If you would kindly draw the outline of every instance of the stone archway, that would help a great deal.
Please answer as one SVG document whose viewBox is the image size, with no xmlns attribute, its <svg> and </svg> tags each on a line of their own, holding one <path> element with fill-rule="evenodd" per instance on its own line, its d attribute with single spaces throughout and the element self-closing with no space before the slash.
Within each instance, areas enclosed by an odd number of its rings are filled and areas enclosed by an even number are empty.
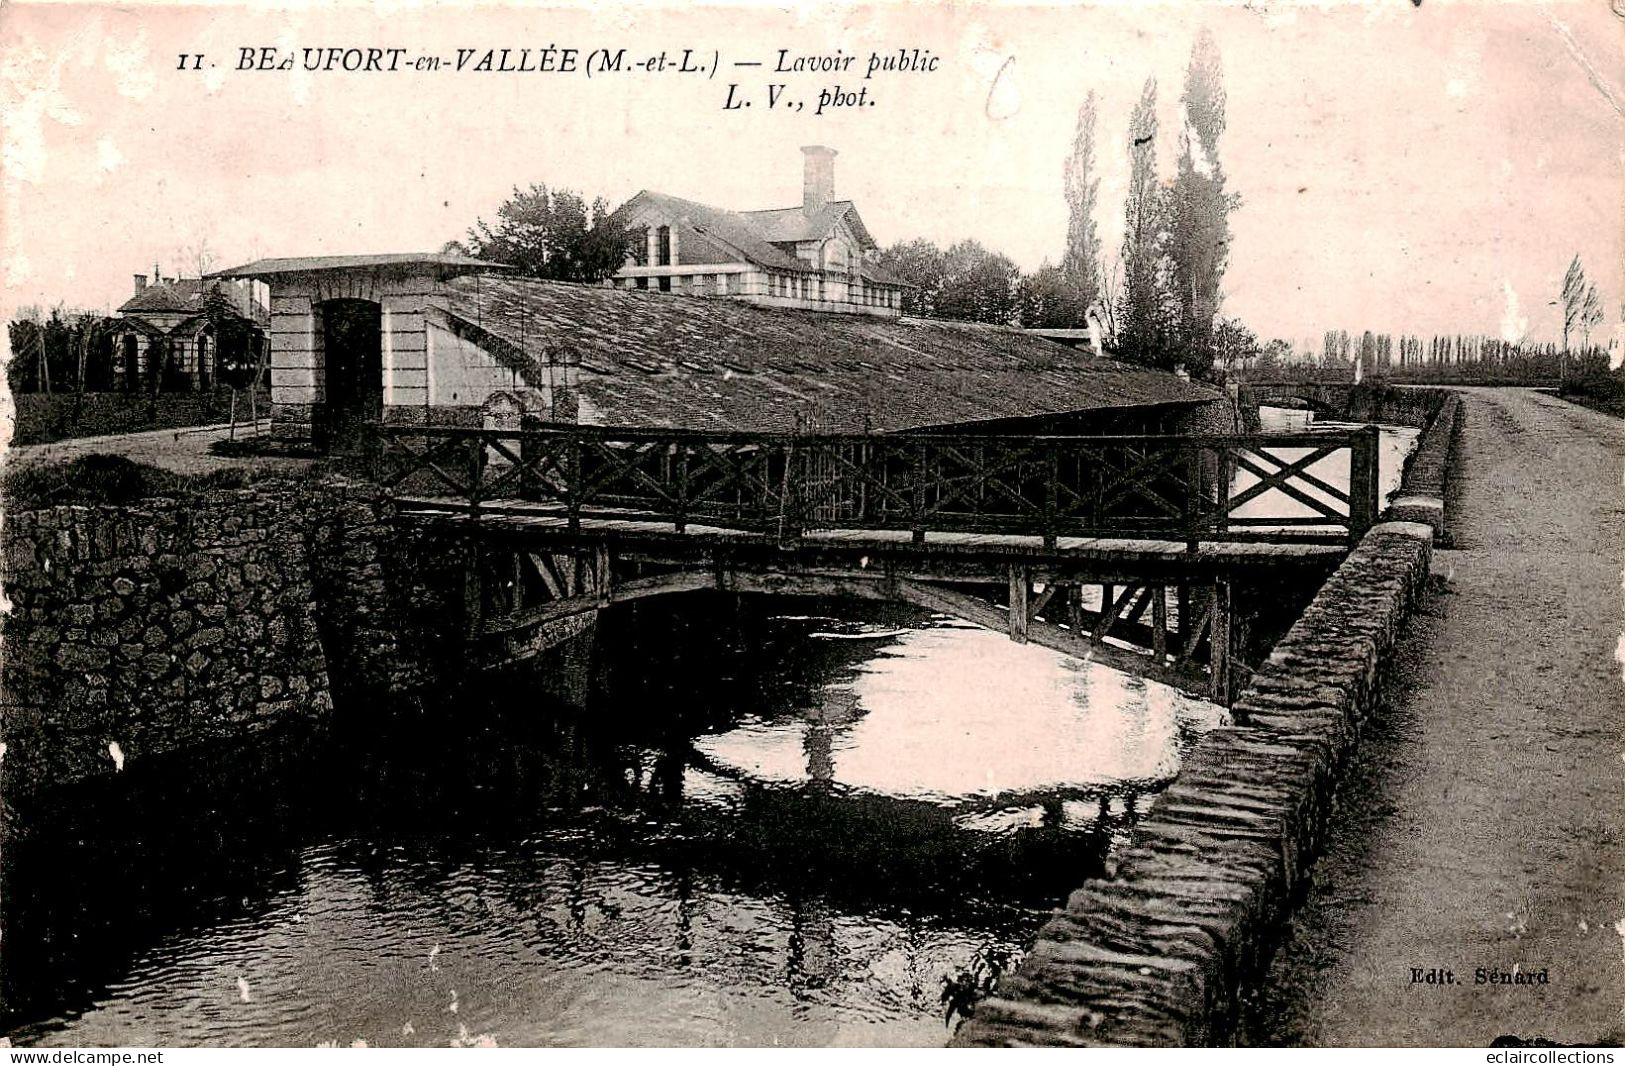
<svg viewBox="0 0 1625 1066">
<path fill-rule="evenodd" d="M 313 430 L 318 445 L 333 451 L 354 451 L 367 447 L 381 421 L 383 407 L 382 308 L 376 301 L 337 297 L 317 304 L 315 339 L 320 376 L 322 402 L 316 406 Z"/>
</svg>

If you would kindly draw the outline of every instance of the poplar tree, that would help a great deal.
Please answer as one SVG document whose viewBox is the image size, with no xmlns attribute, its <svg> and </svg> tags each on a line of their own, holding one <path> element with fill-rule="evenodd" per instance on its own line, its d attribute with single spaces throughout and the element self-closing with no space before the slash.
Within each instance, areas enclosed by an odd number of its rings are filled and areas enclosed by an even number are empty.
<svg viewBox="0 0 1625 1066">
<path fill-rule="evenodd" d="M 1130 118 L 1127 149 L 1131 168 L 1125 210 L 1125 226 L 1122 253 L 1124 275 L 1119 315 L 1119 345 L 1124 357 L 1150 365 L 1170 366 L 1171 362 L 1166 351 L 1161 295 L 1158 290 L 1159 264 L 1162 254 L 1162 218 L 1163 198 L 1157 181 L 1156 150 L 1157 125 L 1156 107 L 1157 85 L 1154 77 L 1148 78 Z"/>
<path fill-rule="evenodd" d="M 1560 293 L 1560 301 L 1563 311 L 1563 352 L 1569 352 L 1570 333 L 1580 326 L 1584 311 L 1587 284 L 1580 258 L 1576 253 L 1565 274 Z"/>
<path fill-rule="evenodd" d="M 1225 97 L 1220 56 L 1212 34 L 1204 28 L 1193 43 L 1181 100 L 1184 120 L 1181 132 L 1174 187 L 1169 252 L 1172 265 L 1172 288 L 1178 304 L 1178 330 L 1185 350 L 1184 361 L 1194 375 L 1205 375 L 1213 364 L 1213 334 L 1230 239 L 1228 216 L 1236 200 L 1225 192 L 1225 180 L 1218 153 L 1219 141 L 1225 129 Z"/>
<path fill-rule="evenodd" d="M 1101 247 L 1094 218 L 1099 183 L 1094 152 L 1097 100 L 1095 92 L 1091 89 L 1079 111 L 1073 146 L 1064 168 L 1065 192 L 1070 211 L 1066 249 L 1060 267 L 1064 279 L 1075 291 L 1077 304 L 1085 310 L 1099 300 L 1101 293 L 1100 267 Z"/>
</svg>

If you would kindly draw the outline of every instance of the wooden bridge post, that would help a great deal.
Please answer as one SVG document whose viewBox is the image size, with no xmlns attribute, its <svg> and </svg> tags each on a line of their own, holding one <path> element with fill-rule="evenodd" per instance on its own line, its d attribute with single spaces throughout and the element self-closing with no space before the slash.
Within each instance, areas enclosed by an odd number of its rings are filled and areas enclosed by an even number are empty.
<svg viewBox="0 0 1625 1066">
<path fill-rule="evenodd" d="M 510 578 L 510 586 L 507 606 L 509 611 L 515 613 L 523 609 L 524 603 L 524 576 L 523 565 L 524 557 L 521 552 L 516 550 L 508 552 L 510 564 L 509 570 Z"/>
<path fill-rule="evenodd" d="M 1030 573 L 1028 567 L 1021 565 L 1012 565 L 1009 569 L 1009 607 L 1008 624 L 1009 636 L 1014 642 L 1024 644 L 1028 642 L 1029 621 L 1028 613 L 1029 603 Z"/>
<path fill-rule="evenodd" d="M 1210 661 L 1211 695 L 1214 702 L 1228 706 L 1231 698 L 1232 609 L 1231 585 L 1229 581 L 1220 579 L 1215 582 L 1212 589 L 1213 600 L 1210 627 Z"/>
<path fill-rule="evenodd" d="M 912 542 L 917 545 L 925 543 L 925 510 L 926 492 L 925 479 L 927 460 L 926 444 L 922 442 L 916 444 L 913 450 L 913 468 L 911 506 L 912 510 L 911 519 Z"/>
<path fill-rule="evenodd" d="M 595 548 L 593 564 L 593 589 L 599 609 L 610 607 L 611 587 L 611 558 L 609 548 L 601 543 Z"/>
<path fill-rule="evenodd" d="M 1052 448 L 1049 455 L 1046 471 L 1045 493 L 1042 534 L 1044 551 L 1054 551 L 1057 546 L 1057 518 L 1059 507 L 1060 460 L 1058 452 Z"/>
<path fill-rule="evenodd" d="M 478 540 L 470 539 L 465 546 L 463 565 L 463 615 L 465 636 L 472 638 L 478 636 L 483 626 L 483 583 L 481 549 Z"/>
<path fill-rule="evenodd" d="M 583 480 L 582 439 L 576 432 L 571 432 L 569 439 L 569 448 L 567 482 L 567 494 L 568 530 L 572 535 L 580 532 L 581 500 Z"/>
<path fill-rule="evenodd" d="M 1217 472 L 1215 485 L 1217 516 L 1216 531 L 1221 533 L 1228 532 L 1230 527 L 1231 490 L 1236 468 L 1235 455 L 1235 445 L 1220 445 L 1215 450 Z"/>
<path fill-rule="evenodd" d="M 1188 582 L 1179 582 L 1176 587 L 1175 605 L 1176 613 L 1176 628 L 1181 640 L 1179 651 L 1182 657 L 1189 658 L 1194 652 L 1194 626 L 1195 620 L 1193 616 L 1191 590 Z"/>
<path fill-rule="evenodd" d="M 475 436 L 468 439 L 470 449 L 469 460 L 469 512 L 472 520 L 477 521 L 482 497 L 482 484 L 486 461 L 486 444 L 483 437 Z"/>
<path fill-rule="evenodd" d="M 1186 475 L 1187 487 L 1185 502 L 1186 548 L 1188 554 L 1194 555 L 1198 550 L 1200 538 L 1200 521 L 1204 474 L 1201 448 L 1193 446 L 1189 450 Z"/>
<path fill-rule="evenodd" d="M 1380 493 L 1379 467 L 1380 430 L 1374 425 L 1368 425 L 1355 431 L 1351 443 L 1349 497 L 1349 521 L 1351 542 L 1356 544 L 1375 523 Z"/>
<path fill-rule="evenodd" d="M 674 445 L 677 452 L 676 473 L 676 503 L 674 517 L 674 528 L 677 533 L 685 532 L 690 499 L 689 500 L 690 457 L 691 447 L 688 442 L 680 441 Z"/>
<path fill-rule="evenodd" d="M 1167 643 L 1167 589 L 1165 585 L 1152 585 L 1152 610 L 1153 631 L 1152 635 L 1154 656 L 1159 667 L 1166 665 Z"/>
</svg>

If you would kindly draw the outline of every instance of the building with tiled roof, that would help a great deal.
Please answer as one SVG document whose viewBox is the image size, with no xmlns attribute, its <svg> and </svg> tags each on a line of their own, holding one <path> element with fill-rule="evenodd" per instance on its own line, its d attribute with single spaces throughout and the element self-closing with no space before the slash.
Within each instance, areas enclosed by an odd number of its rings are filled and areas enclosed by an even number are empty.
<svg viewBox="0 0 1625 1066">
<path fill-rule="evenodd" d="M 581 423 L 626 428 L 680 428 L 706 431 L 887 433 L 978 426 L 1011 430 L 1146 432 L 1170 428 L 1194 407 L 1220 400 L 1219 392 L 1163 372 L 1083 354 L 1011 327 L 956 321 L 854 316 L 758 307 L 741 302 L 685 299 L 530 279 L 467 276 L 450 281 L 426 305 L 427 344 L 435 358 L 433 384 L 422 400 L 445 422 L 447 407 L 461 408 L 465 424 L 480 424 L 494 395 L 500 405 L 553 419 L 561 406 L 557 390 L 569 389 L 568 418 Z"/>
<path fill-rule="evenodd" d="M 803 202 L 800 206 L 765 210 L 733 211 L 645 189 L 617 209 L 614 216 L 636 234 L 626 264 L 607 284 L 611 286 L 723 297 L 761 305 L 898 317 L 905 284 L 878 264 L 879 247 L 851 201 L 834 199 L 834 149 L 811 145 L 804 148 Z"/>
<path fill-rule="evenodd" d="M 429 254 L 260 261 L 221 274 L 261 281 L 271 288 L 273 426 L 277 435 L 339 450 L 364 444 L 378 423 L 519 428 L 527 417 L 621 428 L 676 428 L 702 431 L 895 433 L 925 430 L 1080 433 L 1144 433 L 1216 428 L 1210 417 L 1224 408 L 1220 392 L 1167 374 L 1070 349 L 1013 327 L 863 314 L 839 314 L 613 287 L 516 278 L 478 261 Z"/>
<path fill-rule="evenodd" d="M 161 277 L 156 270 L 150 280 L 145 274 L 134 275 L 134 295 L 117 309 L 113 335 L 115 387 L 132 390 L 208 388 L 217 380 L 221 343 L 261 345 L 269 322 L 269 308 L 255 298 L 251 282 L 222 282 L 214 279 Z M 228 339 L 217 335 L 217 326 L 207 312 L 207 297 L 217 284 L 227 300 L 236 326 Z"/>
</svg>

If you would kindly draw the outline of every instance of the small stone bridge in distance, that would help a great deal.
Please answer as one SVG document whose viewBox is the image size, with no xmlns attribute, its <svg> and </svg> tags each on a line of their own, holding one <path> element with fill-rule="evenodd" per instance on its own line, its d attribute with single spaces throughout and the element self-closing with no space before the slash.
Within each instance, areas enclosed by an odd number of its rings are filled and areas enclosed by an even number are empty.
<svg viewBox="0 0 1625 1066">
<path fill-rule="evenodd" d="M 394 498 L 398 518 L 448 536 L 462 550 L 464 630 L 473 661 L 487 666 L 519 661 L 557 644 L 601 608 L 644 597 L 702 589 L 893 600 L 913 604 L 1226 703 L 1315 589 L 1375 522 L 1378 508 L 1378 432 L 1374 425 L 1354 430 L 1212 436 L 780 435 L 535 424 L 523 430 L 384 426 L 373 472 Z M 1314 471 L 1317 463 L 1345 452 L 1349 482 L 1337 485 Z"/>
</svg>

